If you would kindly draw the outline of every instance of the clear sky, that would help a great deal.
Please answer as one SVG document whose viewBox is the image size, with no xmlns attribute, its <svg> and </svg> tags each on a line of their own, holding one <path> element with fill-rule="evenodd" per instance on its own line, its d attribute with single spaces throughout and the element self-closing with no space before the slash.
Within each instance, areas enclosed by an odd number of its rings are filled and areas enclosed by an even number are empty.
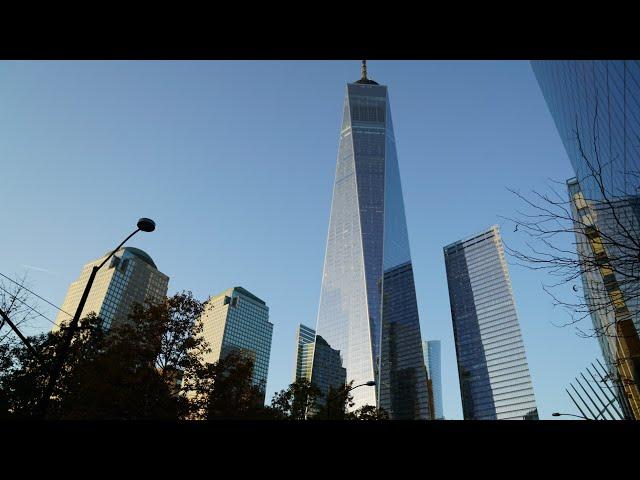
<svg viewBox="0 0 640 480">
<path fill-rule="evenodd" d="M 70 283 L 78 278 L 82 265 L 116 246 L 134 227 L 138 217 L 147 216 L 157 221 L 157 230 L 150 234 L 139 233 L 130 244 L 149 252 L 161 271 L 170 276 L 169 293 L 189 289 L 201 300 L 233 286 L 243 286 L 267 302 L 274 327 L 267 398 L 292 381 L 297 323 L 315 327 L 344 95 L 346 83 L 359 79 L 360 61 L 4 62 L 0 62 L 0 182 L 3 200 L 0 272 L 16 277 L 27 269 L 33 289 L 60 306 Z M 504 242 L 518 249 L 524 238 L 499 216 L 510 217 L 521 204 L 506 187 L 526 192 L 545 189 L 550 179 L 563 180 L 574 175 L 528 61 L 368 61 L 369 76 L 389 88 L 423 337 L 441 340 L 444 417 L 462 419 L 452 327 L 442 246 L 496 224 L 501 225 Z M 600 355 L 596 340 L 579 338 L 571 327 L 553 326 L 567 319 L 540 287 L 546 275 L 515 265 L 508 257 L 514 293 L 541 418 L 550 418 L 553 411 L 575 412 L 564 390 L 573 377 Z M 25 330 L 31 334 L 51 328 L 42 318 Z M 53 320 L 57 311 L 39 301 L 39 309 Z"/>
</svg>

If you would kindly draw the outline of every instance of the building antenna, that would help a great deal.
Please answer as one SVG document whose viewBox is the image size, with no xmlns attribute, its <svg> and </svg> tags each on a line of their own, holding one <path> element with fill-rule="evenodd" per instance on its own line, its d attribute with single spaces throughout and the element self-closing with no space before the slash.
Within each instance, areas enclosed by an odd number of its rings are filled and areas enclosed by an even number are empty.
<svg viewBox="0 0 640 480">
<path fill-rule="evenodd" d="M 362 60 L 361 71 L 361 79 L 363 80 L 367 80 L 367 71 L 366 60 Z"/>
</svg>

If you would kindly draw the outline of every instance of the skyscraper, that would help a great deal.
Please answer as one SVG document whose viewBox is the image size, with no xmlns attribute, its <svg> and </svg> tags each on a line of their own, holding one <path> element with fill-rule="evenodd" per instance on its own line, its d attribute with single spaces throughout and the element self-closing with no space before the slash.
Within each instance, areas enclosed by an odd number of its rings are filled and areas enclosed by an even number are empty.
<svg viewBox="0 0 640 480">
<path fill-rule="evenodd" d="M 368 405 L 383 407 L 392 418 L 429 419 L 426 373 L 424 365 L 417 305 L 397 157 L 387 88 L 368 78 L 364 61 L 359 81 L 347 84 L 338 154 L 316 332 L 332 349 L 340 352 L 342 364 L 346 370 L 346 378 L 356 386 L 374 380 L 377 386 L 353 389 L 355 408 Z M 318 373 L 314 363 L 312 382 Z"/>
<path fill-rule="evenodd" d="M 297 330 L 296 337 L 296 357 L 293 381 L 303 378 L 310 380 L 312 367 L 314 345 L 315 341 L 315 330 L 302 324 L 300 324 Z"/>
<path fill-rule="evenodd" d="M 534 394 L 518 320 L 507 266 L 498 227 L 494 226 L 485 231 L 444 247 L 444 252 L 454 332 L 464 419 L 487 420 L 538 418 Z"/>
<path fill-rule="evenodd" d="M 233 352 L 239 353 L 252 360 L 254 364 L 253 375 L 253 384 L 266 388 L 273 329 L 273 325 L 269 320 L 269 309 L 264 301 L 242 287 L 233 287 L 216 296 L 210 298 L 206 303 L 202 314 L 203 330 L 202 334 L 210 346 L 211 352 L 205 356 L 205 362 L 213 363 Z"/>
<path fill-rule="evenodd" d="M 638 260 L 629 261 L 630 252 L 633 256 L 637 250 L 625 248 L 627 243 L 640 232 L 640 195 L 617 199 L 613 202 L 599 202 L 586 199 L 576 178 L 567 182 L 570 197 L 578 257 L 581 263 L 581 275 L 585 300 L 610 378 L 618 390 L 617 394 L 626 418 L 640 419 L 640 343 L 638 322 L 640 317 L 640 299 L 638 293 Z"/>
<path fill-rule="evenodd" d="M 423 341 L 424 359 L 428 376 L 431 381 L 432 386 L 434 410 L 434 418 L 438 420 L 444 419 L 443 413 L 442 398 L 441 367 L 441 342 L 438 340 L 433 340 L 431 341 Z"/>
<path fill-rule="evenodd" d="M 162 301 L 167 293 L 169 277 L 159 271 L 150 256 L 142 250 L 131 247 L 123 247 L 114 254 L 108 265 L 104 265 L 98 272 L 82 312 L 80 318 L 93 312 L 104 321 L 104 327 L 108 329 L 115 324 L 126 320 L 134 303 L 143 303 L 147 301 L 154 303 Z M 72 318 L 64 312 L 74 313 L 77 308 L 94 265 L 98 265 L 112 252 L 107 252 L 104 256 L 85 265 L 82 270 L 79 279 L 71 284 L 62 306 L 62 311 L 57 315 L 55 330 L 59 328 L 61 322 L 69 322 Z"/>
<path fill-rule="evenodd" d="M 585 197 L 596 200 L 602 195 L 591 174 L 589 164 L 597 167 L 596 153 L 602 168 L 603 183 L 609 191 L 621 195 L 637 195 L 640 184 L 640 149 L 636 148 L 640 133 L 640 60 L 559 61 L 531 61 L 532 67 L 565 148 Z M 583 148 L 581 153 L 577 139 L 579 135 Z"/>
<path fill-rule="evenodd" d="M 332 348 L 321 336 L 317 336 L 314 330 L 301 324 L 298 329 L 297 335 L 296 366 L 294 377 L 294 381 L 303 378 L 311 381 L 320 389 L 324 396 L 318 399 L 319 404 L 325 403 L 330 387 L 338 388 L 346 383 L 346 370 L 342 365 L 340 352 Z M 313 371 L 313 380 L 310 379 Z"/>
<path fill-rule="evenodd" d="M 610 378 L 622 390 L 618 393 L 628 416 L 632 410 L 635 418 L 640 418 L 640 394 L 636 386 L 640 383 L 640 317 L 638 269 L 638 245 L 640 241 L 640 150 L 637 146 L 640 135 L 640 60 L 589 60 L 585 61 L 533 61 L 532 67 L 575 173 L 575 177 L 568 182 L 578 255 L 581 265 L 585 301 L 592 320 Z M 601 264 L 594 267 L 593 257 Z"/>
</svg>

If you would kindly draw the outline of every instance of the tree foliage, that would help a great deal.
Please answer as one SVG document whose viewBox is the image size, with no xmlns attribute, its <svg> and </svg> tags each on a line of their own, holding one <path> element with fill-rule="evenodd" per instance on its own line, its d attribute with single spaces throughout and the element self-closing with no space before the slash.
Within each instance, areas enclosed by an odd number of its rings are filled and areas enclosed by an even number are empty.
<svg viewBox="0 0 640 480">
<path fill-rule="evenodd" d="M 305 378 L 298 379 L 287 388 L 280 391 L 275 394 L 271 402 L 271 407 L 279 419 L 304 420 L 318 408 L 318 401 L 321 396 L 321 390 Z"/>
</svg>

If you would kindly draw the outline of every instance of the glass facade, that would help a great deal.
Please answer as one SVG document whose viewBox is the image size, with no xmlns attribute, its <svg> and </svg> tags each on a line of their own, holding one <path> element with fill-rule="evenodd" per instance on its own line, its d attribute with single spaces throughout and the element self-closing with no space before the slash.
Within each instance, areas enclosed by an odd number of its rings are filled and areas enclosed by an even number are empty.
<svg viewBox="0 0 640 480">
<path fill-rule="evenodd" d="M 629 261 L 629 254 L 625 247 L 631 237 L 639 238 L 640 228 L 640 196 L 631 196 L 604 203 L 586 199 L 576 178 L 567 181 L 576 238 L 577 253 L 580 259 L 584 259 L 581 276 L 585 300 L 610 377 L 617 388 L 621 405 L 627 418 L 640 419 L 640 339 L 638 335 L 640 315 L 640 299 L 638 295 L 638 261 Z M 634 255 L 638 250 L 632 247 L 629 251 Z"/>
<path fill-rule="evenodd" d="M 363 387 L 353 390 L 355 408 L 367 405 L 380 406 L 389 412 L 391 418 L 429 418 L 426 373 L 424 365 L 417 305 L 397 158 L 387 88 L 365 78 L 347 85 L 338 154 L 317 324 L 317 332 L 330 348 L 340 353 L 347 380 L 354 382 L 354 387 L 375 379 L 376 387 Z M 312 381 L 316 375 L 315 360 Z"/>
<path fill-rule="evenodd" d="M 636 60 L 583 61 L 531 61 L 532 67 L 582 189 L 587 198 L 599 199 L 599 190 L 589 175 L 588 162 L 596 164 L 596 152 L 603 169 L 603 180 L 608 189 L 618 195 L 636 195 L 640 186 L 640 150 L 637 145 L 640 134 L 640 61 Z M 585 155 L 581 155 L 577 140 L 579 134 Z"/>
<path fill-rule="evenodd" d="M 125 246 L 116 252 L 108 264 L 104 265 L 98 272 L 82 312 L 81 318 L 93 312 L 104 321 L 104 328 L 109 329 L 114 323 L 126 321 L 134 303 L 143 303 L 147 301 L 154 303 L 160 302 L 166 297 L 168 286 L 169 277 L 159 271 L 150 256 L 140 249 Z M 62 306 L 62 310 L 73 314 L 77 308 L 93 267 L 98 265 L 112 252 L 108 252 L 100 258 L 87 264 L 83 268 L 79 279 L 71 284 Z M 56 325 L 52 330 L 57 330 L 62 322 L 69 322 L 72 318 L 61 310 L 56 318 Z"/>
<path fill-rule="evenodd" d="M 302 324 L 300 324 L 297 331 L 296 338 L 296 355 L 295 368 L 293 378 L 293 382 L 303 377 L 310 381 L 313 356 L 314 345 L 315 339 L 315 330 Z"/>
<path fill-rule="evenodd" d="M 428 378 L 431 380 L 432 384 L 434 411 L 434 418 L 437 420 L 444 420 L 442 401 L 441 363 L 441 342 L 438 340 L 433 340 L 431 341 L 423 341 L 424 360 L 427 370 Z"/>
<path fill-rule="evenodd" d="M 498 227 L 494 226 L 489 229 L 465 240 L 461 240 L 444 247 L 444 252 L 451 308 L 464 420 L 538 419 L 537 408 L 514 302 L 509 275 Z"/>
<path fill-rule="evenodd" d="M 585 258 L 595 255 L 601 257 L 616 273 L 583 267 L 582 279 L 585 298 L 595 330 L 606 333 L 597 338 L 612 379 L 638 378 L 640 371 L 640 343 L 638 336 L 640 325 L 637 273 L 638 261 L 629 262 L 623 250 L 636 251 L 640 239 L 638 197 L 640 193 L 640 150 L 637 143 L 640 138 L 640 60 L 589 60 L 585 61 L 532 61 L 532 67 L 574 170 L 576 177 L 568 182 L 568 187 L 576 235 L 577 253 Z M 640 401 L 636 390 L 621 396 L 630 399 L 631 405 L 626 405 L 627 409 L 634 409 L 636 418 L 640 418 Z M 628 385 L 625 390 L 635 390 Z M 626 257 L 627 261 L 617 260 Z"/>
<path fill-rule="evenodd" d="M 235 287 L 209 299 L 202 314 L 203 328 L 203 336 L 210 346 L 211 350 L 205 357 L 205 362 L 213 363 L 233 352 L 238 352 L 253 360 L 254 364 L 253 379 L 253 384 L 266 387 L 273 330 L 273 325 L 269 320 L 269 309 L 265 302 L 242 287 Z"/>
</svg>

